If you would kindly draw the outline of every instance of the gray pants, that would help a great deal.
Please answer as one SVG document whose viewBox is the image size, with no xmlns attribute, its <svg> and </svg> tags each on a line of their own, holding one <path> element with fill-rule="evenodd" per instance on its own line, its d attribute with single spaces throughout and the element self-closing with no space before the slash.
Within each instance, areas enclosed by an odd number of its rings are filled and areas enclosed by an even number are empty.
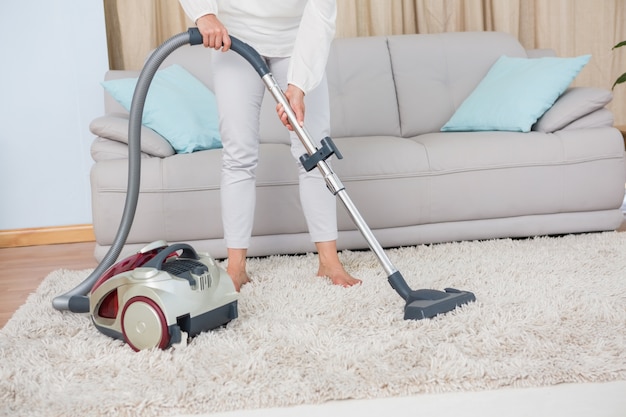
<svg viewBox="0 0 626 417">
<path fill-rule="evenodd" d="M 266 86 L 251 65 L 237 54 L 212 51 L 214 87 L 220 118 L 220 129 L 223 146 L 223 159 L 221 185 L 222 212 L 225 242 L 228 248 L 239 249 L 248 248 L 252 231 L 256 197 L 256 171 L 258 159 L 260 109 Z M 298 158 L 307 151 L 295 134 L 291 132 L 291 152 L 299 166 L 299 176 L 300 198 L 312 242 L 337 240 L 336 199 L 328 190 L 318 169 L 307 172 L 299 165 Z M 318 141 L 329 135 L 330 118 L 327 83 L 325 78 L 320 85 L 305 96 L 305 121 L 307 129 L 314 140 Z M 286 87 L 289 58 L 265 58 L 274 77 L 284 91 Z"/>
</svg>

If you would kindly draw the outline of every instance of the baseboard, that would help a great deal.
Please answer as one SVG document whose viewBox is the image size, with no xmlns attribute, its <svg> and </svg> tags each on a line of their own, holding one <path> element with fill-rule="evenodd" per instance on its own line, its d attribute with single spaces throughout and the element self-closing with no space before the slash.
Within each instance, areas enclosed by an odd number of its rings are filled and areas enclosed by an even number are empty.
<svg viewBox="0 0 626 417">
<path fill-rule="evenodd" d="M 92 224 L 83 224 L 81 225 L 60 226 L 36 228 L 31 228 L 8 230 L 0 230 L 0 248 L 46 245 L 55 244 L 89 242 L 95 241 L 95 237 Z"/>
</svg>

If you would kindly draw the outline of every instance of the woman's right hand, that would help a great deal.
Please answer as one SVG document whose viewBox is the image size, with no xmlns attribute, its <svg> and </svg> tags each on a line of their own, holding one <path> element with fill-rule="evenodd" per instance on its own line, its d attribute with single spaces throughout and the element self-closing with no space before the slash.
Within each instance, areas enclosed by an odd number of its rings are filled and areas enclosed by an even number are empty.
<svg viewBox="0 0 626 417">
<path fill-rule="evenodd" d="M 215 14 L 208 14 L 199 18 L 196 22 L 196 24 L 203 38 L 203 45 L 206 47 L 224 51 L 225 52 L 230 48 L 231 44 L 230 37 L 226 28 L 217 17 Z"/>
</svg>

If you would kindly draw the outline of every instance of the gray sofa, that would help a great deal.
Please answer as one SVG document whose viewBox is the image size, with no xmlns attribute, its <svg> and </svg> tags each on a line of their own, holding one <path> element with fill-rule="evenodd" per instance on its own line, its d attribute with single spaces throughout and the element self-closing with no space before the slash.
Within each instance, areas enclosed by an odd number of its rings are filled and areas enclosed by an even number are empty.
<svg viewBox="0 0 626 417">
<path fill-rule="evenodd" d="M 603 106 L 611 99 L 609 91 L 581 87 L 570 88 L 529 132 L 443 132 L 439 131 L 500 56 L 536 57 L 550 52 L 525 50 L 513 36 L 492 31 L 341 39 L 334 41 L 327 68 L 331 105 L 331 135 L 345 159 L 332 159 L 333 168 L 383 247 L 455 241 L 613 230 L 621 225 L 626 169 L 622 136 L 613 126 L 612 113 Z M 221 150 L 216 149 L 176 155 L 168 142 L 149 128 L 142 129 L 142 189 L 135 221 L 123 253 L 129 253 L 152 241 L 186 242 L 219 258 L 224 257 L 219 193 Z M 298 193 L 296 164 L 289 151 L 287 132 L 275 116 L 273 99 L 267 93 L 262 112 L 262 140 L 258 172 L 256 221 L 249 256 L 313 252 L 301 210 Z M 90 125 L 96 137 L 91 147 L 94 163 L 91 174 L 94 231 L 97 243 L 96 258 L 101 259 L 115 238 L 125 198 L 127 166 L 127 111 L 105 93 L 106 114 Z M 210 87 L 209 54 L 202 46 L 178 48 L 162 66 L 177 62 Z M 339 249 L 355 249 L 368 247 L 338 200 Z M 106 79 L 137 77 L 138 71 L 108 71 Z"/>
</svg>

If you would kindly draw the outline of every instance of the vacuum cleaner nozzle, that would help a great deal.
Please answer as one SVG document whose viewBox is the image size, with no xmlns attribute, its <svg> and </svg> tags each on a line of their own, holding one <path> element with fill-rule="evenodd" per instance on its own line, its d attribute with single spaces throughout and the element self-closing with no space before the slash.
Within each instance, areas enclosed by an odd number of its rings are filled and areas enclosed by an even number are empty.
<svg viewBox="0 0 626 417">
<path fill-rule="evenodd" d="M 451 288 L 447 288 L 442 291 L 427 289 L 412 290 L 398 270 L 389 275 L 388 280 L 393 289 L 406 301 L 404 319 L 419 320 L 426 318 L 431 318 L 437 315 L 449 312 L 462 305 L 476 300 L 475 296 L 472 292 L 464 291 Z"/>
<path fill-rule="evenodd" d="M 411 291 L 406 302 L 404 318 L 412 320 L 418 320 L 426 318 L 431 318 L 437 315 L 448 312 L 462 305 L 476 300 L 475 295 L 471 292 L 458 290 L 451 288 L 447 288 L 442 291 L 427 289 L 423 289 Z"/>
</svg>

